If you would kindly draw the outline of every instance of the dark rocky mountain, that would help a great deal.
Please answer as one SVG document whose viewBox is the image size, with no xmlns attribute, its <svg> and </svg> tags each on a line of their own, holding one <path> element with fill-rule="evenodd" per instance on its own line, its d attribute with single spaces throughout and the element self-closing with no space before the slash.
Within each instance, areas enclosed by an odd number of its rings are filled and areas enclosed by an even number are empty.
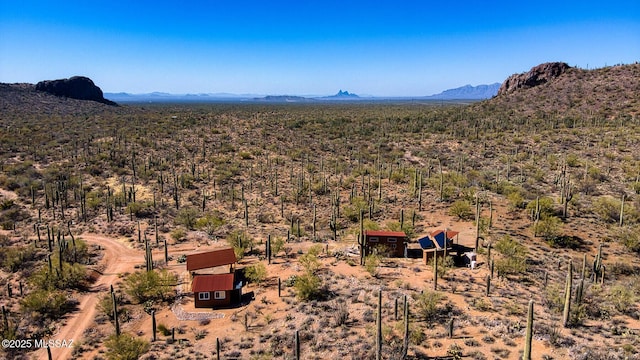
<svg viewBox="0 0 640 360">
<path fill-rule="evenodd" d="M 561 75 L 571 68 L 569 65 L 563 62 L 550 62 L 535 66 L 527 72 L 519 74 L 515 74 L 506 79 L 500 87 L 498 91 L 498 95 L 502 95 L 516 91 L 519 89 L 530 88 L 549 82 Z"/>
<path fill-rule="evenodd" d="M 358 94 L 350 93 L 347 91 L 338 90 L 340 91 L 336 94 L 331 96 L 327 96 L 327 98 L 348 98 L 350 99 L 359 98 Z"/>
<path fill-rule="evenodd" d="M 100 102 L 74 99 L 69 97 L 56 96 L 44 91 L 35 91 L 35 84 L 23 83 L 18 83 L 12 84 L 4 83 L 0 83 L 0 124 L 3 117 L 9 117 L 14 115 L 21 116 L 63 116 L 71 114 L 84 114 L 87 116 L 103 113 L 124 112 L 131 111 L 131 109 L 125 109 L 121 106 L 111 106 Z"/>
<path fill-rule="evenodd" d="M 435 94 L 427 97 L 428 99 L 443 100 L 482 100 L 491 98 L 496 95 L 501 85 L 500 83 L 493 83 L 495 84 L 473 86 L 467 85 L 460 87 L 446 90 L 438 94 Z"/>
<path fill-rule="evenodd" d="M 98 102 L 109 105 L 117 105 L 115 102 L 105 99 L 102 91 L 91 79 L 81 76 L 75 76 L 67 79 L 49 80 L 42 81 L 36 84 L 35 90 L 49 93 L 56 96 L 64 97 L 81 100 L 89 100 Z"/>
</svg>

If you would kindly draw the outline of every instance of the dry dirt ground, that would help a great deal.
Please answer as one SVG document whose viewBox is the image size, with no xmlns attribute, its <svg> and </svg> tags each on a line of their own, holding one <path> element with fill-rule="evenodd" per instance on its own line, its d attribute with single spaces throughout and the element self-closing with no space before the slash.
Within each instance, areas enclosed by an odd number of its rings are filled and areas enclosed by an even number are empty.
<svg viewBox="0 0 640 360">
<path fill-rule="evenodd" d="M 80 341 L 85 330 L 93 324 L 96 314 L 99 295 L 109 290 L 109 286 L 115 283 L 121 274 L 133 271 L 135 265 L 139 264 L 141 253 L 128 246 L 122 241 L 105 236 L 94 234 L 84 234 L 80 236 L 90 244 L 99 245 L 104 255 L 99 264 L 100 274 L 88 293 L 80 295 L 78 299 L 78 310 L 67 318 L 64 325 L 52 337 L 56 339 Z M 51 349 L 52 357 L 56 359 L 65 359 L 70 358 L 72 348 L 63 347 Z M 47 359 L 47 353 L 42 348 L 35 356 L 39 359 Z"/>
<path fill-rule="evenodd" d="M 433 271 L 420 259 L 388 259 L 382 263 L 377 276 L 373 277 L 356 264 L 357 256 L 339 260 L 332 255 L 321 254 L 325 284 L 337 298 L 326 302 L 303 303 L 296 299 L 293 288 L 284 287 L 280 298 L 277 292 L 277 278 L 284 280 L 302 271 L 295 258 L 314 244 L 308 241 L 287 244 L 292 247 L 290 259 L 281 254 L 268 265 L 268 279 L 260 287 L 252 284 L 244 288 L 244 294 L 252 294 L 253 299 L 237 308 L 216 310 L 194 309 L 185 266 L 172 260 L 167 268 L 185 280 L 179 287 L 182 292 L 177 309 L 182 313 L 208 314 L 209 320 L 180 320 L 169 306 L 162 306 L 156 313 L 157 324 L 176 329 L 176 343 L 167 344 L 169 337 L 158 333 L 158 340 L 151 345 L 150 358 L 170 359 L 179 357 L 194 358 L 214 358 L 217 338 L 223 343 L 222 358 L 249 358 L 273 351 L 273 346 L 281 346 L 282 355 L 287 359 L 292 353 L 290 337 L 297 328 L 306 334 L 301 344 L 302 352 L 320 359 L 338 356 L 355 359 L 371 350 L 373 343 L 371 313 L 375 313 L 375 298 L 378 289 L 383 289 L 383 321 L 390 326 L 389 332 L 400 333 L 402 320 L 394 321 L 394 300 L 433 287 Z M 444 324 L 427 324 L 417 319 L 415 326 L 427 336 L 420 346 L 413 346 L 410 355 L 435 357 L 447 355 L 451 346 L 470 344 L 475 352 L 499 359 L 517 359 L 523 346 L 523 315 L 504 316 L 490 309 L 492 302 L 512 302 L 519 308 L 523 308 L 529 298 L 509 299 L 500 295 L 499 288 L 513 285 L 506 280 L 494 279 L 492 295 L 487 299 L 488 309 L 474 305 L 472 299 L 484 299 L 485 280 L 488 270 L 481 257 L 478 269 L 458 268 L 449 270 L 445 279 L 439 279 L 439 289 L 446 294 L 444 301 L 465 315 L 457 322 L 454 338 L 445 337 Z M 101 347 L 91 347 L 92 337 L 103 339 L 114 332 L 111 322 L 101 321 L 96 306 L 100 297 L 109 291 L 109 285 L 118 286 L 119 274 L 134 272 L 143 262 L 143 251 L 132 247 L 131 239 L 118 239 L 99 234 L 85 233 L 81 237 L 91 244 L 101 246 L 104 256 L 95 267 L 102 272 L 89 292 L 79 296 L 78 311 L 69 316 L 62 327 L 53 335 L 52 339 L 72 339 L 84 349 L 74 352 L 70 349 L 52 349 L 53 359 L 91 359 L 104 357 Z M 473 246 L 473 224 L 456 221 L 450 217 L 433 214 L 426 217 L 425 227 L 448 227 L 460 231 L 460 240 L 464 245 Z M 121 330 L 151 340 L 151 316 L 135 310 L 131 320 L 122 324 Z M 172 256 L 219 247 L 223 243 L 210 240 L 198 245 L 188 241 L 172 246 Z M 350 319 L 343 327 L 333 326 L 332 309 L 338 301 L 347 304 Z M 564 354 L 554 349 L 542 338 L 534 338 L 533 353 L 562 359 Z M 344 241 L 328 243 L 329 254 L 334 254 L 354 247 L 354 242 Z M 250 256 L 241 261 L 238 266 L 242 267 L 265 260 Z M 319 345 L 321 341 L 335 344 L 334 350 Z M 46 353 L 41 351 L 34 354 L 36 359 L 46 359 Z M 274 345 L 273 339 L 279 336 L 288 338 Z M 395 335 L 387 333 L 389 339 Z"/>
</svg>

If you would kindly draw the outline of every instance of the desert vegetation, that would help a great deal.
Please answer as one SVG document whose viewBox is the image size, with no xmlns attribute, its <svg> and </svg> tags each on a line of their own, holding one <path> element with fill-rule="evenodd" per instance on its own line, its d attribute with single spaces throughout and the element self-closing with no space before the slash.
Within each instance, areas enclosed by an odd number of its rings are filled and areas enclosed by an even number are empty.
<svg viewBox="0 0 640 360">
<path fill-rule="evenodd" d="M 640 276 L 638 228 L 640 224 L 640 137 L 637 101 L 608 105 L 601 111 L 578 105 L 565 113 L 545 91 L 528 90 L 473 105 L 431 103 L 262 105 L 258 104 L 87 106 L 75 101 L 42 110 L 6 105 L 0 116 L 0 282 L 3 319 L 0 329 L 5 339 L 55 338 L 85 305 L 84 299 L 95 298 L 96 311 L 71 351 L 78 358 L 128 359 L 279 358 L 430 358 L 515 359 L 532 352 L 537 359 L 621 359 L 638 357 Z M 244 292 L 254 296 L 237 308 L 209 311 L 222 317 L 180 321 L 172 310 L 190 301 L 183 255 L 205 246 L 232 246 L 249 281 Z M 435 228 L 458 228 L 461 242 L 478 252 L 478 268 L 470 269 L 448 259 L 424 265 L 421 256 L 395 259 L 377 253 L 360 260 L 357 250 L 360 231 L 367 229 L 404 230 L 413 241 Z M 44 351 L 2 349 L 7 358 L 47 357 Z M 621 69 L 599 69 L 598 83 Z M 583 97 L 599 104 L 597 86 Z M 105 237 L 126 248 L 119 256 Z M 535 112 L 518 107 L 541 103 Z M 638 74 L 638 64 L 623 69 Z M 595 73 L 570 73 L 590 79 Z M 127 269 L 116 276 L 111 269 Z"/>
</svg>

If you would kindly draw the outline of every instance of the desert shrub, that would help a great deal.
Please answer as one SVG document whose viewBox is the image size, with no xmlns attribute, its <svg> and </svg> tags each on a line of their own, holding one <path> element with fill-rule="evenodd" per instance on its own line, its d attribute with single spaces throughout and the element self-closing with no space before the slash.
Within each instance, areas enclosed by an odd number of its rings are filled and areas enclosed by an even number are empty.
<svg viewBox="0 0 640 360">
<path fill-rule="evenodd" d="M 309 249 L 307 253 L 301 256 L 299 260 L 300 264 L 304 267 L 304 274 L 296 277 L 294 287 L 296 290 L 298 297 L 303 300 L 309 300 L 318 298 L 321 294 L 321 289 L 322 281 L 316 273 L 320 266 L 320 262 L 317 256 L 322 250 L 322 246 L 318 245 L 314 245 Z"/>
<path fill-rule="evenodd" d="M 349 314 L 347 303 L 343 301 L 335 301 L 333 310 L 332 315 L 333 313 L 334 325 L 337 327 L 344 325 L 348 322 Z"/>
<path fill-rule="evenodd" d="M 163 324 L 158 324 L 157 329 L 162 335 L 167 336 L 171 335 L 172 333 L 173 332 L 169 329 Z"/>
<path fill-rule="evenodd" d="M 216 212 L 214 213 L 208 212 L 203 216 L 197 219 L 194 225 L 196 229 L 207 232 L 210 236 L 221 226 L 225 224 L 225 222 L 220 213 Z"/>
<path fill-rule="evenodd" d="M 533 214 L 535 212 L 537 204 L 539 204 L 540 212 L 540 219 L 544 219 L 550 216 L 552 216 L 556 213 L 553 199 L 549 197 L 539 197 L 538 201 L 534 200 L 531 201 L 527 204 L 526 209 Z"/>
<path fill-rule="evenodd" d="M 10 272 L 14 272 L 21 268 L 24 263 L 33 259 L 35 255 L 35 248 L 32 246 L 25 246 L 21 247 L 11 246 L 5 247 L 0 247 L 0 260 L 2 264 L 2 268 Z"/>
<path fill-rule="evenodd" d="M 70 264 L 66 262 L 62 262 L 62 271 L 59 270 L 58 254 L 51 257 L 52 269 L 50 272 L 48 266 L 43 266 L 35 272 L 29 277 L 28 282 L 38 289 L 44 289 L 48 290 L 59 289 L 82 288 L 85 284 L 87 272 L 84 266 L 80 264 Z"/>
<path fill-rule="evenodd" d="M 364 265 L 367 272 L 372 276 L 377 276 L 378 268 L 381 259 L 380 255 L 376 253 L 372 253 L 372 254 L 367 255 L 364 260 Z"/>
<path fill-rule="evenodd" d="M 124 282 L 124 288 L 126 293 L 137 303 L 143 303 L 147 301 L 153 301 L 164 300 L 171 296 L 173 293 L 177 278 L 173 273 L 170 273 L 166 270 L 157 271 L 156 269 L 151 271 L 146 271 L 136 272 L 127 276 Z"/>
<path fill-rule="evenodd" d="M 105 315 L 109 320 L 113 321 L 113 300 L 111 294 L 107 293 L 108 294 L 104 294 L 98 303 L 97 308 L 101 314 Z M 117 298 L 118 310 L 118 317 L 121 323 L 130 320 L 130 314 L 129 309 L 121 305 L 119 300 Z"/>
<path fill-rule="evenodd" d="M 374 230 L 372 231 L 380 230 L 380 226 L 374 221 L 370 219 L 366 218 L 364 219 L 363 220 L 363 226 L 365 231 L 368 230 Z"/>
<path fill-rule="evenodd" d="M 175 229 L 171 231 L 170 236 L 177 242 L 183 241 L 186 236 L 186 231 L 182 228 L 175 228 Z"/>
<path fill-rule="evenodd" d="M 570 167 L 576 167 L 580 166 L 580 161 L 577 156 L 576 154 L 570 154 L 566 156 L 566 165 L 568 165 Z"/>
<path fill-rule="evenodd" d="M 123 333 L 118 336 L 112 334 L 105 342 L 105 346 L 107 349 L 106 355 L 109 360 L 136 360 L 138 359 L 149 350 L 149 343 L 141 339 L 130 335 L 126 333 Z"/>
<path fill-rule="evenodd" d="M 445 278 L 446 275 L 448 271 L 454 267 L 454 261 L 452 257 L 448 256 L 447 257 L 441 258 L 438 259 L 438 277 L 441 278 Z M 434 266 L 435 257 L 429 260 L 428 266 L 433 270 Z"/>
<path fill-rule="evenodd" d="M 508 203 L 509 205 L 509 209 L 513 211 L 513 210 L 525 208 L 526 204 L 525 200 L 522 194 L 518 191 L 510 192 L 507 196 Z"/>
<path fill-rule="evenodd" d="M 602 220 L 609 223 L 616 223 L 620 220 L 621 200 L 608 196 L 602 196 L 593 201 L 592 209 L 593 213 L 597 215 Z M 624 210 L 624 223 L 631 224 L 638 222 L 640 216 L 634 206 L 630 201 L 625 201 Z"/>
<path fill-rule="evenodd" d="M 624 284 L 615 284 L 610 288 L 609 292 L 606 297 L 607 299 L 618 312 L 622 313 L 626 313 L 632 310 L 635 306 L 636 302 L 638 298 L 633 288 Z"/>
<path fill-rule="evenodd" d="M 526 270 L 526 262 L 527 250 L 525 246 L 512 239 L 510 236 L 506 235 L 496 243 L 495 248 L 500 254 L 504 255 L 495 261 L 495 267 L 499 275 L 515 275 L 524 273 Z"/>
<path fill-rule="evenodd" d="M 51 290 L 39 289 L 28 293 L 20 303 L 21 307 L 23 313 L 32 313 L 38 316 L 52 318 L 56 318 L 67 312 L 67 297 L 61 290 Z"/>
<path fill-rule="evenodd" d="M 138 201 L 136 202 L 131 202 L 128 204 L 126 209 L 127 213 L 132 214 L 139 218 L 145 218 L 152 217 L 154 213 L 153 202 L 142 202 Z"/>
<path fill-rule="evenodd" d="M 283 251 L 285 246 L 285 242 L 284 238 L 280 237 L 275 237 L 275 238 L 271 240 L 271 251 L 273 256 L 275 257 L 279 252 Z"/>
<path fill-rule="evenodd" d="M 393 231 L 401 231 L 405 233 L 410 240 L 415 234 L 415 230 L 410 221 L 409 222 L 407 218 L 406 217 L 404 223 L 401 228 L 401 225 L 399 221 L 389 221 L 385 223 L 385 226 L 388 230 Z"/>
<path fill-rule="evenodd" d="M 470 220 L 474 217 L 474 213 L 471 206 L 467 201 L 463 200 L 458 200 L 453 203 L 449 209 L 449 215 L 458 217 L 461 220 Z"/>
<path fill-rule="evenodd" d="M 554 245 L 556 239 L 559 237 L 560 233 L 561 222 L 560 219 L 554 216 L 547 216 L 534 224 L 534 230 L 537 235 L 545 239 L 550 245 Z"/>
<path fill-rule="evenodd" d="M 102 314 L 108 317 L 109 319 L 113 319 L 113 301 L 112 297 L 110 293 L 106 293 L 108 294 L 103 295 L 99 302 L 97 308 L 100 312 Z"/>
<path fill-rule="evenodd" d="M 632 251 L 640 253 L 640 225 L 636 225 L 634 226 L 627 226 L 616 228 L 613 231 L 612 235 L 613 240 L 622 244 L 627 248 Z"/>
<path fill-rule="evenodd" d="M 320 278 L 315 274 L 310 273 L 306 273 L 296 277 L 294 285 L 297 295 L 301 300 L 311 300 L 319 297 L 321 293 L 320 288 L 322 282 Z"/>
<path fill-rule="evenodd" d="M 369 206 L 367 202 L 361 197 L 353 197 L 350 202 L 350 204 L 345 206 L 342 213 L 346 218 L 353 222 L 359 221 L 360 217 L 360 211 L 366 212 L 369 210 Z"/>
<path fill-rule="evenodd" d="M 267 276 L 267 271 L 266 266 L 262 263 L 258 263 L 247 267 L 244 270 L 244 275 L 250 282 L 259 284 L 265 280 Z"/>
<path fill-rule="evenodd" d="M 441 304 L 444 297 L 441 293 L 425 289 L 421 294 L 415 296 L 415 306 L 417 314 L 421 317 L 428 321 L 432 320 L 438 316 L 443 309 L 442 304 Z"/>
<path fill-rule="evenodd" d="M 299 262 L 304 268 L 306 272 L 314 273 L 318 270 L 320 266 L 320 262 L 318 256 L 322 251 L 322 246 L 318 244 L 310 247 L 307 253 L 299 257 Z"/>
<path fill-rule="evenodd" d="M 237 260 L 244 258 L 247 249 L 252 250 L 254 245 L 254 240 L 245 233 L 247 232 L 243 232 L 236 230 L 227 235 L 226 240 L 229 245 L 233 247 Z"/>
<path fill-rule="evenodd" d="M 193 230 L 196 224 L 197 217 L 198 213 L 198 209 L 191 207 L 184 207 L 179 210 L 174 220 L 175 225 L 181 225 L 185 226 L 188 230 Z"/>
<path fill-rule="evenodd" d="M 89 253 L 89 249 L 87 243 L 83 240 L 79 238 L 75 238 L 75 247 L 70 240 L 67 244 L 68 246 L 64 247 L 63 254 L 63 260 L 67 262 L 77 262 L 82 264 L 86 264 L 89 262 L 91 254 Z"/>
<path fill-rule="evenodd" d="M 0 211 L 0 223 L 2 223 L 5 230 L 11 230 L 13 227 L 13 223 L 21 221 L 26 220 L 30 218 L 29 212 L 23 211 L 19 206 L 12 206 L 5 210 Z"/>
</svg>

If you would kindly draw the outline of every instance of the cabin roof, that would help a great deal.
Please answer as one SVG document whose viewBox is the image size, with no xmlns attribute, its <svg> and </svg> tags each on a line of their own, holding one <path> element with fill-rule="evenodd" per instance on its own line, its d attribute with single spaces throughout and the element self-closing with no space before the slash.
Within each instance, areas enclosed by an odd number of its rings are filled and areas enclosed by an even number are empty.
<svg viewBox="0 0 640 360">
<path fill-rule="evenodd" d="M 194 293 L 196 292 L 225 291 L 234 290 L 234 273 L 229 273 L 227 274 L 201 275 L 195 276 L 192 282 L 192 290 Z"/>
<path fill-rule="evenodd" d="M 366 236 L 370 236 L 389 237 L 399 237 L 406 238 L 407 236 L 404 232 L 390 231 L 365 230 L 365 234 Z"/>
<path fill-rule="evenodd" d="M 199 253 L 191 254 L 187 255 L 187 270 L 190 271 L 220 266 L 233 264 L 237 262 L 237 259 L 233 248 L 223 248 L 221 249 Z"/>
</svg>

